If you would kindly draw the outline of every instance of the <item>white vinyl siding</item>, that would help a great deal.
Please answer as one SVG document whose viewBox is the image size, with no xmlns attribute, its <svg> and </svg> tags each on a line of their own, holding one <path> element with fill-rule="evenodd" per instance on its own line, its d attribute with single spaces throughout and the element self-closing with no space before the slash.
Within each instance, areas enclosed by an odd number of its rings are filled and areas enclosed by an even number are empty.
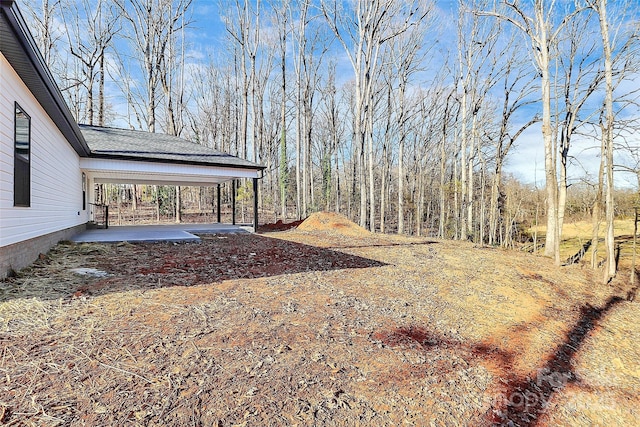
<svg viewBox="0 0 640 427">
<path fill-rule="evenodd" d="M 14 105 L 8 94 L 9 88 L 7 77 L 10 67 L 2 54 L 0 52 L 0 206 L 4 206 L 8 203 L 13 205 L 13 181 L 12 177 L 14 164 L 13 161 L 13 127 Z M 3 211 L 0 209 L 0 226 L 3 216 Z M 0 227 L 0 239 L 4 233 Z"/>
<path fill-rule="evenodd" d="M 0 55 L 0 246 L 4 246 L 79 225 L 88 222 L 87 211 L 82 211 L 82 179 L 79 164 L 79 157 L 1 53 Z M 17 102 L 31 118 L 31 207 L 13 207 L 13 135 L 15 102 Z"/>
</svg>

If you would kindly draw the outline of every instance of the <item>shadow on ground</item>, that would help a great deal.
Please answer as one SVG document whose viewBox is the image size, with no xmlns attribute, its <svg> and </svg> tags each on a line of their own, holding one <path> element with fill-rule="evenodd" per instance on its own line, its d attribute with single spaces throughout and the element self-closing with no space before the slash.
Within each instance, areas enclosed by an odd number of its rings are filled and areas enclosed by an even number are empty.
<svg viewBox="0 0 640 427">
<path fill-rule="evenodd" d="M 541 415 L 547 408 L 549 401 L 554 394 L 562 390 L 567 384 L 579 380 L 573 370 L 572 362 L 585 340 L 608 311 L 624 300 L 618 296 L 613 296 L 601 307 L 594 307 L 588 304 L 580 308 L 580 317 L 574 326 L 567 334 L 564 341 L 557 348 L 544 364 L 526 378 L 513 379 L 509 382 L 504 401 L 496 407 L 492 408 L 487 417 L 492 425 L 514 425 L 523 427 L 536 426 Z"/>
<path fill-rule="evenodd" d="M 535 371 L 523 377 L 517 377 L 513 372 L 515 354 L 483 343 L 478 344 L 455 341 L 439 336 L 422 327 L 411 326 L 403 327 L 390 331 L 378 331 L 373 337 L 391 347 L 411 347 L 426 351 L 437 349 L 453 349 L 467 357 L 488 361 L 499 367 L 501 377 L 505 379 L 505 389 L 497 391 L 492 399 L 493 403 L 480 422 L 482 425 L 532 427 L 536 425 L 545 411 L 552 396 L 562 390 L 567 384 L 578 381 L 571 362 L 576 356 L 585 340 L 607 313 L 624 299 L 618 296 L 613 296 L 601 307 L 594 307 L 588 304 L 580 307 L 580 316 L 574 326 L 566 335 L 564 340 Z"/>
<path fill-rule="evenodd" d="M 45 300 L 91 295 L 95 296 L 113 292 L 151 289 L 175 286 L 191 286 L 215 283 L 231 279 L 248 279 L 306 272 L 377 267 L 385 265 L 381 262 L 337 251 L 254 234 L 221 234 L 217 235 L 202 235 L 200 243 L 147 243 L 125 244 L 59 244 L 46 256 L 41 257 L 32 267 L 22 271 L 16 277 L 0 282 L 0 302 L 20 298 L 37 298 Z M 91 268 L 106 273 L 106 277 L 80 276 L 70 270 L 74 267 Z"/>
</svg>

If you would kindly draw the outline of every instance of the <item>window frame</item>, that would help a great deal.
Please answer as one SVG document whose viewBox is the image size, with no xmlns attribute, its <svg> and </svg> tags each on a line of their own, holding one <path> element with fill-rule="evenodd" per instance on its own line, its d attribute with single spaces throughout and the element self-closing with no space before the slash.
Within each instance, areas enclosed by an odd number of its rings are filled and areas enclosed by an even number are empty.
<svg viewBox="0 0 640 427">
<path fill-rule="evenodd" d="M 82 181 L 81 186 L 82 184 L 82 210 L 84 211 L 86 210 L 87 200 L 87 178 L 85 172 L 82 172 L 81 177 Z"/>
<path fill-rule="evenodd" d="M 32 143 L 31 136 L 31 116 L 16 101 L 14 104 L 14 172 L 13 176 L 14 182 L 13 190 L 14 207 L 31 207 L 31 147 Z M 19 123 L 19 114 L 25 115 L 27 129 L 26 136 L 27 141 L 26 154 L 26 162 L 24 158 L 24 153 L 19 152 L 19 143 L 23 143 L 23 141 L 19 141 L 18 137 Z"/>
</svg>

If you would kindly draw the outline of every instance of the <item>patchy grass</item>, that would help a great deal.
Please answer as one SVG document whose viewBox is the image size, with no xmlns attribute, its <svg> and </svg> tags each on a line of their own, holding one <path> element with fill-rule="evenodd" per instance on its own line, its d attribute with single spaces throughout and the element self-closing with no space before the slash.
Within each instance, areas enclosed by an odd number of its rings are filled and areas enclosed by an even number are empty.
<svg viewBox="0 0 640 427">
<path fill-rule="evenodd" d="M 565 260 L 577 254 L 584 245 L 588 245 L 591 240 L 592 230 L 592 224 L 588 221 L 576 221 L 563 224 L 563 239 L 560 245 L 561 260 Z M 616 243 L 620 248 L 619 259 L 619 267 L 625 275 L 629 275 L 631 268 L 633 253 L 633 242 L 634 222 L 631 218 L 630 219 L 616 220 L 614 224 L 614 232 Z M 597 258 L 599 263 L 604 261 L 604 238 L 605 234 L 604 223 L 599 226 L 599 245 Z M 590 246 L 584 253 L 582 260 L 584 264 L 590 264 L 593 250 Z M 544 241 L 545 226 L 537 226 L 539 241 Z M 530 231 L 531 235 L 536 230 L 533 228 Z M 636 257 L 640 249 L 636 248 Z"/>
<path fill-rule="evenodd" d="M 565 222 L 563 229 L 563 239 L 571 239 L 575 238 L 590 239 L 592 231 L 592 225 L 591 221 L 582 220 L 580 221 L 575 221 Z M 614 222 L 614 232 L 615 236 L 632 235 L 634 228 L 633 219 L 619 219 Z M 538 236 L 543 236 L 546 231 L 546 225 L 542 224 L 537 226 Z M 604 222 L 601 222 L 599 229 L 599 237 L 604 238 L 605 233 Z M 531 227 L 531 233 L 534 233 L 536 227 Z"/>
<path fill-rule="evenodd" d="M 512 421 L 517 425 L 638 425 L 637 403 L 640 392 L 639 304 L 622 299 L 626 284 L 598 285 L 591 270 L 579 265 L 555 268 L 551 260 L 535 255 L 475 246 L 467 243 L 369 234 L 343 233 L 324 227 L 322 231 L 294 231 L 253 235 L 206 236 L 201 244 L 59 245 L 43 260 L 0 285 L 0 423 L 15 425 L 487 425 Z M 71 268 L 93 268 L 110 274 L 106 277 L 74 274 Z"/>
</svg>

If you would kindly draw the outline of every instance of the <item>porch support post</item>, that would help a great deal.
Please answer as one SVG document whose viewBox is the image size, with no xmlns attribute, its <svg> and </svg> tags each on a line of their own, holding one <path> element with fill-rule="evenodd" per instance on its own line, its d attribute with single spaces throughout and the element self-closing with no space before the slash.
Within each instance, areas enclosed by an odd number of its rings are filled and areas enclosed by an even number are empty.
<svg viewBox="0 0 640 427">
<path fill-rule="evenodd" d="M 217 184 L 217 207 L 216 211 L 217 215 L 217 222 L 220 223 L 221 223 L 221 185 L 219 184 Z"/>
<path fill-rule="evenodd" d="M 232 225 L 236 225 L 236 181 L 234 178 L 231 182 L 232 203 Z"/>
<path fill-rule="evenodd" d="M 257 233 L 258 229 L 258 178 L 253 178 L 253 184 L 254 202 L 253 211 L 254 209 L 253 218 L 253 223 L 254 233 Z"/>
</svg>

